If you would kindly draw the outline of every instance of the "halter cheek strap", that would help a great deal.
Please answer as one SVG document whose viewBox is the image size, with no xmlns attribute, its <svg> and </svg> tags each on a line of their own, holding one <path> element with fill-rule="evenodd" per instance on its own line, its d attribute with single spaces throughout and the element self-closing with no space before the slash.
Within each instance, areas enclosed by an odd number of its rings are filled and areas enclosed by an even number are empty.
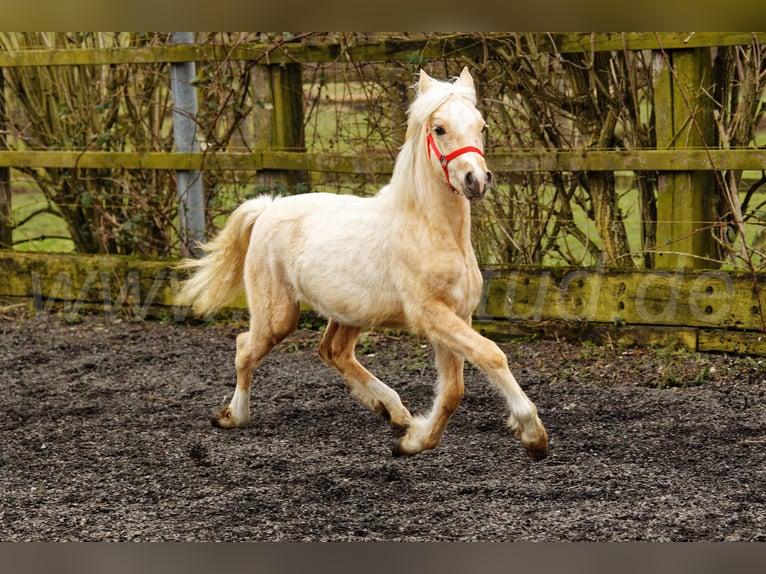
<svg viewBox="0 0 766 574">
<path fill-rule="evenodd" d="M 430 157 L 432 150 L 438 159 L 445 174 L 447 183 L 455 195 L 460 193 L 451 183 L 448 168 L 449 162 L 461 155 L 467 153 L 477 153 L 481 156 L 484 157 L 482 150 L 474 146 L 468 146 L 457 149 L 447 155 L 442 154 L 435 142 L 432 134 L 430 130 L 430 127 L 426 126 L 427 132 L 427 144 L 429 156 Z"/>
</svg>

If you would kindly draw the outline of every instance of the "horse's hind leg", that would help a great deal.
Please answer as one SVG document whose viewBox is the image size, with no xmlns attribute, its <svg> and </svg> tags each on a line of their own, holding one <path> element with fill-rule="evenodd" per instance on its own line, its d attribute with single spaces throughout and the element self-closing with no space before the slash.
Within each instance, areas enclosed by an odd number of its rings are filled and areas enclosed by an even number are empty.
<svg viewBox="0 0 766 574">
<path fill-rule="evenodd" d="M 296 303 L 286 300 L 279 300 L 267 306 L 250 305 L 251 313 L 250 330 L 238 335 L 236 341 L 236 357 L 235 361 L 237 378 L 236 388 L 230 403 L 215 414 L 211 422 L 216 427 L 225 429 L 248 426 L 250 419 L 250 389 L 254 370 L 262 360 L 276 345 L 297 328 L 299 316 L 299 307 Z"/>
<path fill-rule="evenodd" d="M 330 321 L 319 345 L 319 353 L 324 361 L 338 370 L 343 377 L 354 397 L 364 405 L 383 416 L 388 420 L 397 435 L 404 434 L 412 421 L 412 417 L 408 410 L 403 404 L 398 394 L 366 370 L 357 360 L 354 353 L 354 348 L 362 331 L 360 328 L 339 324 L 334 321 Z"/>
</svg>

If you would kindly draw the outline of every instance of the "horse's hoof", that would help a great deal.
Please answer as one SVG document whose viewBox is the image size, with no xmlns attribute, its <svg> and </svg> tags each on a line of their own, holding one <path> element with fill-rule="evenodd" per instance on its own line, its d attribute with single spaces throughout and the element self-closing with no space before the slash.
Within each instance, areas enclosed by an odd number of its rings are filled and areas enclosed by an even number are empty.
<svg viewBox="0 0 766 574">
<path fill-rule="evenodd" d="M 391 423 L 391 427 L 395 438 L 400 439 L 407 434 L 408 428 L 409 430 L 409 425 L 405 424 L 401 424 Z M 398 443 L 397 446 L 398 448 Z"/>
<path fill-rule="evenodd" d="M 405 450 L 402 445 L 402 441 L 403 435 L 396 438 L 398 438 L 392 449 L 392 456 L 396 458 L 407 456 L 411 456 L 416 453 L 411 451 Z"/>
<path fill-rule="evenodd" d="M 531 459 L 535 461 L 539 461 L 545 459 L 549 454 L 549 447 L 547 443 L 542 445 L 525 446 L 527 454 Z"/>
<path fill-rule="evenodd" d="M 392 455 L 394 458 L 398 458 L 406 456 L 413 456 L 420 451 L 414 452 L 408 452 L 402 448 L 398 441 L 392 448 Z"/>
<path fill-rule="evenodd" d="M 236 427 L 237 426 L 234 422 L 227 407 L 224 410 L 218 413 L 213 415 L 210 421 L 212 426 L 216 428 L 228 430 Z"/>
<path fill-rule="evenodd" d="M 521 441 L 526 450 L 527 454 L 532 460 L 537 461 L 545 459 L 549 454 L 549 442 L 548 435 L 542 424 L 538 419 L 537 428 L 539 435 L 537 439 L 532 442 L 525 442 L 522 437 L 522 433 L 520 428 L 517 428 L 514 433 Z"/>
</svg>

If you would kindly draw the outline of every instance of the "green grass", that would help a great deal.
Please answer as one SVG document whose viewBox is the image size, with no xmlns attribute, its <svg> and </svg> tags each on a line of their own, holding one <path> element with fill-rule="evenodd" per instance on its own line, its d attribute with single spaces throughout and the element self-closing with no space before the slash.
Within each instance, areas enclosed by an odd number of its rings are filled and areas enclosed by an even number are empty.
<svg viewBox="0 0 766 574">
<path fill-rule="evenodd" d="M 25 251 L 63 252 L 67 253 L 74 252 L 74 244 L 72 240 L 60 238 L 70 236 L 65 222 L 61 217 L 51 213 L 41 213 L 32 218 L 22 226 L 13 230 L 13 239 L 16 250 Z M 12 198 L 12 216 L 14 221 L 22 221 L 32 213 L 46 208 L 48 204 L 42 192 L 32 185 L 19 185 L 14 182 Z M 45 236 L 46 239 L 37 239 Z"/>
</svg>

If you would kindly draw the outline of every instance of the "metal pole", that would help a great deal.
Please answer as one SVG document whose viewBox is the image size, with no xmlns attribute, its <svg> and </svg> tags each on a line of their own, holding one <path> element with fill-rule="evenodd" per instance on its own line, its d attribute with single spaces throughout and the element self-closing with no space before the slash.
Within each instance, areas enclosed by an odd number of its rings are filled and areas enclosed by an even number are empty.
<svg viewBox="0 0 766 574">
<path fill-rule="evenodd" d="M 194 62 L 171 63 L 171 89 L 174 103 L 173 116 L 174 142 L 175 152 L 194 153 L 201 151 L 196 137 L 198 108 L 196 90 L 193 84 L 196 74 L 196 66 Z M 197 170 L 176 171 L 179 222 L 182 254 L 198 256 L 202 254 L 196 243 L 205 240 L 205 204 L 201 173 Z M 171 37 L 171 44 L 193 44 L 194 36 L 192 32 L 172 32 Z"/>
</svg>

